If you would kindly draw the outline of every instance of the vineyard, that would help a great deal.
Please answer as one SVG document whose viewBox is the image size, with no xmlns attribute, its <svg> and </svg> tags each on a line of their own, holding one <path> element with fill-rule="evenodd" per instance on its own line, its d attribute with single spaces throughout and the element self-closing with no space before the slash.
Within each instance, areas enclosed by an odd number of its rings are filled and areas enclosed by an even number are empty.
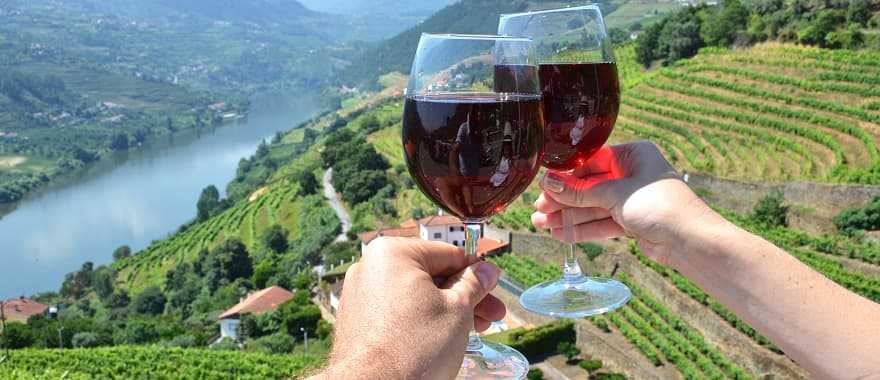
<svg viewBox="0 0 880 380">
<path fill-rule="evenodd" d="M 659 145 L 678 169 L 709 173 L 724 177 L 751 181 L 804 179 L 825 182 L 880 184 L 880 152 L 876 146 L 880 133 L 880 113 L 876 110 L 880 92 L 876 86 L 880 79 L 880 71 L 877 67 L 878 53 L 836 51 L 779 44 L 764 44 L 745 50 L 705 49 L 693 59 L 681 61 L 672 67 L 643 72 L 635 63 L 629 46 L 617 50 L 620 75 L 624 86 L 621 112 L 613 139 L 618 142 L 639 138 L 650 139 Z"/>
<path fill-rule="evenodd" d="M 50 350 L 27 349 L 15 351 L 0 367 L 0 379 L 18 380 L 33 379 L 69 379 L 73 380 L 100 379 L 284 379 L 299 375 L 320 365 L 320 359 L 309 356 L 275 355 L 202 349 L 161 348 L 154 346 L 121 346 L 109 348 Z"/>
<path fill-rule="evenodd" d="M 611 332 L 610 325 L 616 326 L 617 330 L 653 364 L 659 367 L 670 362 L 685 379 L 751 379 L 750 375 L 705 341 L 700 333 L 680 318 L 672 314 L 660 303 L 645 292 L 634 282 L 622 275 L 622 280 L 633 290 L 633 298 L 622 308 L 605 316 L 589 318 L 597 327 L 607 332 Z M 507 254 L 489 259 L 504 270 L 507 277 L 527 287 L 556 278 L 562 273 L 558 265 L 540 264 L 527 257 L 514 254 Z"/>
</svg>

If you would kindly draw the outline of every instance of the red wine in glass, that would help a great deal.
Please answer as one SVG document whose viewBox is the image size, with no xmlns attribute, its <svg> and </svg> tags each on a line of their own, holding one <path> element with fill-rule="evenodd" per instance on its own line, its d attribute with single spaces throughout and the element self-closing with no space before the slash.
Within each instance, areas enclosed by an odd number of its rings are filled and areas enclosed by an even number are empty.
<svg viewBox="0 0 880 380">
<path fill-rule="evenodd" d="M 539 95 L 478 94 L 454 93 L 407 97 L 404 108 L 403 141 L 405 155 L 411 175 L 423 193 L 449 213 L 467 221 L 481 221 L 500 212 L 526 189 L 539 171 L 543 129 L 542 112 Z"/>
<path fill-rule="evenodd" d="M 619 111 L 620 93 L 616 64 L 612 61 L 598 63 L 552 63 L 539 65 L 540 84 L 542 89 L 545 123 L 543 165 L 549 169 L 561 171 L 568 171 L 584 164 L 608 139 L 612 131 Z"/>
</svg>

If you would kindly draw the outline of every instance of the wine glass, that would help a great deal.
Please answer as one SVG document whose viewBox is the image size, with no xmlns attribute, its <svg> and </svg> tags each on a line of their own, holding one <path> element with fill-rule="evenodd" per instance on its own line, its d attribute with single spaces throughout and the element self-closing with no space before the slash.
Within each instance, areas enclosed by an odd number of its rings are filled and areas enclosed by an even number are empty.
<svg viewBox="0 0 880 380">
<path fill-rule="evenodd" d="M 616 64 L 601 12 L 596 5 L 501 15 L 498 34 L 532 37 L 538 64 L 545 124 L 543 166 L 552 171 L 566 172 L 585 165 L 606 142 L 611 133 L 618 114 L 620 94 Z M 520 295 L 520 302 L 525 309 L 543 315 L 574 318 L 600 314 L 613 310 L 625 304 L 631 296 L 630 290 L 621 282 L 611 279 L 592 278 L 584 275 L 575 255 L 576 247 L 573 243 L 567 252 L 562 278 L 534 286 Z M 567 208 L 561 211 L 565 238 L 573 242 L 573 209 Z"/>
<path fill-rule="evenodd" d="M 407 166 L 414 181 L 425 195 L 447 212 L 461 219 L 466 226 L 465 254 L 476 257 L 482 222 L 501 211 L 524 191 L 539 171 L 543 134 L 543 122 L 537 76 L 537 67 L 534 63 L 530 39 L 494 36 L 422 34 L 412 68 L 404 104 L 402 139 Z M 519 379 L 524 377 L 528 369 L 528 362 L 522 354 L 507 346 L 484 341 L 472 330 L 458 379 Z"/>
</svg>

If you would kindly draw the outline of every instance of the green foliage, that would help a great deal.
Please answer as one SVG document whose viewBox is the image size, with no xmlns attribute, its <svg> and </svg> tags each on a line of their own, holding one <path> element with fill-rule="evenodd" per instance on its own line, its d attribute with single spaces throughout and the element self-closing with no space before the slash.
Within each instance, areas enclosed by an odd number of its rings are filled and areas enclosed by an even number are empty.
<svg viewBox="0 0 880 380">
<path fill-rule="evenodd" d="M 197 220 L 202 221 L 206 220 L 216 213 L 215 212 L 220 204 L 220 198 L 218 189 L 214 185 L 210 185 L 203 189 L 197 203 Z"/>
<path fill-rule="evenodd" d="M 852 207 L 844 210 L 834 217 L 833 221 L 838 230 L 849 235 L 853 235 L 859 231 L 869 231 L 880 230 L 880 197 L 875 197 L 871 202 L 865 205 L 857 207 Z"/>
<path fill-rule="evenodd" d="M 307 291 L 297 291 L 294 298 L 279 306 L 277 310 L 281 320 L 282 325 L 287 334 L 294 336 L 302 336 L 301 328 L 305 330 L 309 336 L 315 336 L 321 316 L 320 309 L 309 300 Z"/>
<path fill-rule="evenodd" d="M 113 257 L 114 261 L 122 260 L 131 256 L 131 248 L 127 245 L 123 245 L 114 250 L 112 257 Z"/>
<path fill-rule="evenodd" d="M 81 270 L 66 274 L 59 293 L 63 296 L 70 298 L 77 299 L 83 297 L 91 285 L 93 274 L 93 262 L 87 262 L 82 265 Z"/>
<path fill-rule="evenodd" d="M 293 337 L 285 333 L 276 333 L 274 334 L 265 336 L 255 340 L 252 345 L 258 350 L 268 354 L 287 354 L 292 351 L 296 343 Z"/>
<path fill-rule="evenodd" d="M 601 330 L 606 333 L 610 333 L 611 331 L 606 319 L 600 316 L 595 316 L 587 318 L 595 325 L 595 326 Z"/>
<path fill-rule="evenodd" d="M 288 249 L 288 236 L 289 232 L 283 227 L 277 224 L 274 224 L 265 230 L 261 238 L 262 246 L 268 249 L 275 253 L 282 253 Z"/>
<path fill-rule="evenodd" d="M 148 315 L 158 315 L 163 313 L 165 308 L 166 299 L 164 295 L 158 287 L 153 286 L 147 288 L 136 296 L 132 304 L 132 307 L 135 312 Z"/>
<path fill-rule="evenodd" d="M 232 282 L 238 279 L 251 277 L 253 270 L 252 261 L 246 248 L 240 240 L 234 239 L 230 239 L 225 241 L 214 249 L 206 253 L 203 253 L 201 272 L 204 274 L 206 283 L 209 289 L 213 290 L 224 284 Z"/>
<path fill-rule="evenodd" d="M 99 338 L 97 334 L 90 332 L 82 332 L 75 334 L 72 338 L 72 342 L 73 348 L 88 348 L 97 347 L 99 343 Z"/>
<path fill-rule="evenodd" d="M 532 330 L 518 329 L 513 329 L 508 338 L 507 344 L 527 357 L 530 361 L 534 361 L 540 358 L 554 354 L 557 352 L 558 345 L 563 342 L 575 343 L 576 335 L 574 328 L 574 322 L 569 320 L 562 320 L 538 327 Z"/>
<path fill-rule="evenodd" d="M 48 378 L 87 379 L 178 378 L 211 380 L 218 379 L 284 379 L 297 376 L 319 365 L 320 359 L 312 356 L 272 355 L 257 353 L 219 351 L 200 349 L 163 348 L 156 346 L 120 347 L 90 349 L 46 350 L 29 349 L 18 351 L 3 364 L 5 374 L 17 379 L 43 379 Z"/>
<path fill-rule="evenodd" d="M 91 285 L 98 297 L 102 300 L 109 298 L 113 293 L 115 289 L 116 273 L 112 268 L 104 266 L 100 266 L 93 274 L 92 284 Z"/>
<path fill-rule="evenodd" d="M 712 46 L 729 46 L 734 43 L 738 33 L 742 32 L 746 28 L 749 14 L 747 10 L 739 0 L 723 0 L 720 9 L 713 9 L 707 10 L 705 18 L 702 23 L 700 33 L 706 44 Z"/>
<path fill-rule="evenodd" d="M 593 380 L 626 380 L 626 378 L 623 374 L 615 373 L 599 373 L 597 374 L 591 374 L 590 378 L 588 379 Z"/>
<path fill-rule="evenodd" d="M 759 200 L 753 209 L 751 216 L 755 221 L 771 226 L 783 226 L 787 225 L 786 218 L 789 207 L 783 205 L 784 200 L 784 196 L 782 192 L 777 190 L 766 195 Z"/>
<path fill-rule="evenodd" d="M 577 356 L 581 354 L 581 350 L 576 346 L 577 345 L 573 342 L 562 341 L 564 342 L 560 342 L 557 346 L 556 351 L 565 356 L 568 362 L 573 362 Z"/>
<path fill-rule="evenodd" d="M 559 266 L 550 264 L 546 265 L 539 264 L 529 257 L 517 255 L 512 253 L 490 257 L 487 259 L 497 265 L 504 270 L 506 276 L 521 284 L 524 289 L 538 284 L 559 278 L 563 274 Z"/>
<path fill-rule="evenodd" d="M 294 182 L 298 183 L 303 194 L 317 194 L 317 191 L 320 185 L 314 174 L 308 171 L 304 170 L 299 170 L 293 174 L 292 179 Z"/>
<path fill-rule="evenodd" d="M 591 373 L 597 371 L 603 367 L 603 361 L 596 359 L 591 359 L 589 360 L 581 360 L 578 364 L 578 366 Z"/>
<path fill-rule="evenodd" d="M 16 349 L 31 347 L 35 342 L 36 337 L 30 326 L 23 323 L 12 322 L 6 324 L 5 328 L 2 332 L 2 344 L 1 346 L 5 348 Z"/>
<path fill-rule="evenodd" d="M 528 380 L 543 380 L 544 378 L 544 374 L 542 370 L 538 368 L 530 368 L 527 373 L 526 378 Z"/>
<path fill-rule="evenodd" d="M 329 265 L 337 265 L 340 263 L 344 263 L 352 261 L 358 254 L 358 249 L 356 243 L 347 241 L 345 242 L 335 242 L 323 248 L 321 254 L 325 263 Z"/>
<path fill-rule="evenodd" d="M 590 242 L 583 243 L 578 243 L 577 246 L 582 250 L 589 260 L 593 260 L 605 252 L 605 248 L 598 244 Z"/>
</svg>

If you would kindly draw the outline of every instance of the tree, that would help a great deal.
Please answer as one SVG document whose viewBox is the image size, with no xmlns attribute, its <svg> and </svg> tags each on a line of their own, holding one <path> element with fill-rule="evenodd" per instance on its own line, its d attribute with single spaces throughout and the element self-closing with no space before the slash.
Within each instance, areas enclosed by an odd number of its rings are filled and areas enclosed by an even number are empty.
<svg viewBox="0 0 880 380">
<path fill-rule="evenodd" d="M 113 252 L 113 257 L 114 261 L 118 261 L 131 256 L 131 249 L 128 245 L 124 245 L 119 247 Z"/>
<path fill-rule="evenodd" d="M 210 185 L 204 188 L 197 203 L 197 220 L 202 221 L 207 220 L 212 215 L 214 211 L 220 203 L 219 192 L 217 188 L 213 185 Z"/>
<path fill-rule="evenodd" d="M 747 26 L 749 13 L 739 0 L 723 0 L 721 9 L 715 13 L 710 13 L 706 20 L 703 20 L 700 30 L 700 34 L 707 45 L 714 46 L 729 46 L 735 41 L 737 34 L 744 30 Z"/>
<path fill-rule="evenodd" d="M 73 335 L 72 340 L 72 346 L 75 348 L 88 348 L 97 347 L 99 344 L 99 339 L 98 335 L 92 332 L 80 332 Z"/>
<path fill-rule="evenodd" d="M 315 336 L 318 323 L 321 319 L 320 309 L 309 300 L 307 291 L 297 291 L 292 299 L 279 306 L 277 310 L 278 313 L 286 332 L 291 335 L 297 337 L 303 335 L 299 328 L 303 328 L 310 336 Z"/>
<path fill-rule="evenodd" d="M 580 355 L 581 351 L 574 343 L 566 341 L 560 342 L 557 346 L 557 351 L 567 358 L 568 363 L 574 362 L 574 361 L 578 355 Z"/>
<path fill-rule="evenodd" d="M 30 326 L 26 324 L 15 322 L 7 323 L 1 337 L 2 339 L 3 346 L 12 349 L 17 349 L 31 347 L 35 342 L 36 337 Z"/>
<path fill-rule="evenodd" d="M 335 242 L 324 247 L 321 252 L 325 264 L 330 265 L 337 265 L 341 262 L 350 262 L 358 253 L 353 242 Z"/>
<path fill-rule="evenodd" d="M 93 273 L 92 286 L 93 289 L 101 300 L 105 300 L 113 294 L 115 285 L 116 273 L 113 269 L 105 266 L 101 266 Z"/>
<path fill-rule="evenodd" d="M 259 338 L 252 343 L 259 350 L 269 354 L 286 354 L 291 352 L 295 345 L 295 339 L 291 336 L 287 334 L 279 332 L 277 333 Z"/>
<path fill-rule="evenodd" d="M 93 272 L 93 262 L 85 262 L 79 271 L 66 274 L 60 292 L 63 296 L 75 299 L 79 299 L 85 295 L 92 282 Z"/>
<path fill-rule="evenodd" d="M 120 151 L 121 150 L 125 150 L 129 148 L 129 140 L 128 136 L 124 133 L 119 132 L 115 134 L 112 139 L 110 144 L 110 148 L 114 150 Z"/>
<path fill-rule="evenodd" d="M 786 217 L 789 207 L 783 205 L 784 199 L 783 193 L 776 189 L 760 199 L 754 208 L 751 217 L 756 221 L 771 226 L 782 226 L 786 225 Z"/>
<path fill-rule="evenodd" d="M 207 254 L 203 261 L 201 270 L 204 274 L 205 280 L 210 290 L 214 290 L 224 283 L 229 283 L 241 278 L 250 278 L 253 273 L 253 268 L 251 259 L 247 250 L 243 243 L 237 239 L 230 239 L 225 241 Z"/>
<path fill-rule="evenodd" d="M 295 182 L 299 184 L 302 194 L 316 194 L 319 187 L 319 184 L 314 174 L 306 170 L 298 170 L 293 174 L 292 179 Z"/>
<path fill-rule="evenodd" d="M 121 289 L 114 292 L 109 298 L 106 303 L 106 306 L 111 309 L 124 308 L 128 306 L 130 302 L 130 299 L 126 291 Z"/>
<path fill-rule="evenodd" d="M 880 230 L 880 196 L 873 199 L 870 203 L 862 206 L 849 208 L 844 210 L 834 217 L 833 221 L 838 230 L 846 234 L 852 235 L 859 231 L 867 231 Z"/>
<path fill-rule="evenodd" d="M 344 185 L 341 191 L 343 199 L 351 204 L 355 204 L 363 202 L 369 199 L 389 183 L 387 176 L 383 171 L 375 170 L 367 170 L 365 171 L 358 171 L 351 174 L 346 182 L 342 183 Z"/>
<path fill-rule="evenodd" d="M 853 23 L 862 26 L 866 26 L 872 15 L 867 0 L 850 0 L 848 5 L 846 17 L 848 23 Z"/>
<path fill-rule="evenodd" d="M 252 278 L 253 285 L 259 288 L 264 288 L 268 285 L 272 278 L 278 274 L 278 268 L 275 260 L 267 258 L 259 261 L 254 267 Z"/>
<path fill-rule="evenodd" d="M 134 311 L 141 314 L 152 315 L 163 314 L 166 302 L 166 298 L 159 288 L 155 286 L 152 286 L 145 289 L 139 294 L 137 296 L 132 304 Z"/>
<path fill-rule="evenodd" d="M 361 124 L 361 131 L 365 134 L 369 134 L 378 130 L 381 128 L 381 124 L 378 118 L 373 114 L 369 114 L 362 119 Z"/>
<path fill-rule="evenodd" d="M 657 49 L 659 37 L 665 23 L 665 19 L 652 24 L 637 38 L 637 44 L 635 49 L 636 53 L 636 60 L 648 69 L 657 58 L 654 53 Z"/>
<path fill-rule="evenodd" d="M 266 229 L 262 235 L 261 240 L 263 247 L 268 249 L 275 253 L 281 253 L 287 251 L 288 247 L 288 231 L 278 224 L 274 224 Z"/>
<path fill-rule="evenodd" d="M 137 345 L 151 343 L 159 339 L 160 334 L 155 323 L 147 320 L 135 319 L 127 321 L 125 328 L 115 329 L 113 336 L 113 342 L 117 345 Z"/>
<path fill-rule="evenodd" d="M 543 380 L 544 378 L 544 374 L 542 370 L 538 368 L 532 368 L 530 369 L 529 369 L 526 376 L 527 380 Z"/>
</svg>

